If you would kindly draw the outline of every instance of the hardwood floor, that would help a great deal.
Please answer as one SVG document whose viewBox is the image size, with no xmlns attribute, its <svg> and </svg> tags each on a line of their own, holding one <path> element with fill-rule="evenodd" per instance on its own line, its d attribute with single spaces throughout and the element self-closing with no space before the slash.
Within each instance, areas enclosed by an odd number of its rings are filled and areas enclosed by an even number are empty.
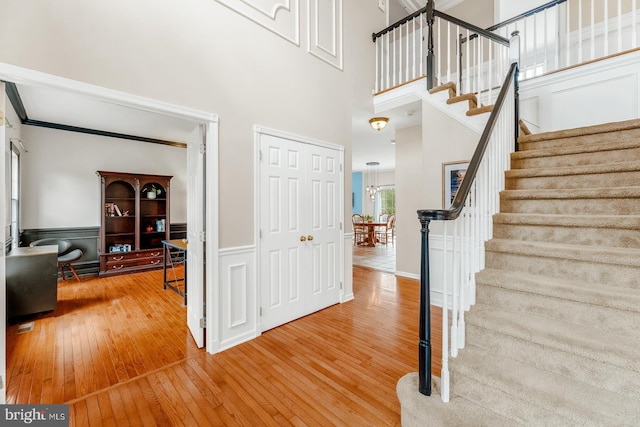
<svg viewBox="0 0 640 427">
<path fill-rule="evenodd" d="M 59 282 L 59 307 L 54 313 L 34 318 L 34 331 L 15 335 L 18 324 L 10 325 L 7 332 L 7 403 L 69 403 L 71 425 L 86 426 L 166 425 L 174 426 L 243 425 L 346 425 L 400 425 L 400 408 L 395 392 L 396 383 L 402 375 L 417 370 L 418 320 L 418 282 L 354 265 L 354 301 L 339 304 L 266 332 L 258 338 L 215 355 L 196 348 L 185 325 L 186 311 L 177 293 L 162 289 L 162 271 L 107 278 Z M 440 320 L 433 316 L 434 373 L 440 372 Z"/>
</svg>

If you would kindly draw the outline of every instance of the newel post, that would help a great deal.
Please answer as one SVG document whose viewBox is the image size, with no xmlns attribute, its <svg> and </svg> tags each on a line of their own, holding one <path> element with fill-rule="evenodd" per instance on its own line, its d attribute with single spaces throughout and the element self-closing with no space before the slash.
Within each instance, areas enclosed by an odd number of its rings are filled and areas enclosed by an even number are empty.
<svg viewBox="0 0 640 427">
<path fill-rule="evenodd" d="M 430 312 L 430 292 L 429 257 L 429 228 L 430 220 L 419 217 L 421 225 L 421 263 L 420 286 L 420 298 L 419 343 L 419 392 L 424 395 L 431 396 L 431 335 Z"/>
<path fill-rule="evenodd" d="M 515 139 L 515 151 L 519 151 L 518 140 L 520 127 L 519 120 L 519 73 L 520 51 L 520 40 L 519 31 L 513 31 L 509 43 L 509 54 L 510 64 L 516 63 L 516 71 L 514 77 L 514 99 Z"/>
<path fill-rule="evenodd" d="M 433 27 L 434 23 L 434 0 L 428 0 L 426 7 L 426 19 L 428 27 L 427 50 L 426 67 L 427 87 L 427 91 L 433 88 L 435 83 L 434 66 L 435 59 L 434 52 Z"/>
</svg>

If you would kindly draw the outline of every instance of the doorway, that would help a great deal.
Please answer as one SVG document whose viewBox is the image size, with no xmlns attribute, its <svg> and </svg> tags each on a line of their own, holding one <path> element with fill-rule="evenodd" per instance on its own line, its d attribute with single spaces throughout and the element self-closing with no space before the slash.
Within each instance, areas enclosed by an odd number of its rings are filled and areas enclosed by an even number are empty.
<svg viewBox="0 0 640 427">
<path fill-rule="evenodd" d="M 196 178 L 201 184 L 202 191 L 189 198 L 187 212 L 194 212 L 201 217 L 203 228 L 192 232 L 200 243 L 207 241 L 206 262 L 203 256 L 195 262 L 191 262 L 189 266 L 191 277 L 199 277 L 203 279 L 189 282 L 189 293 L 198 297 L 188 302 L 188 324 L 196 342 L 203 344 L 205 331 L 207 352 L 213 353 L 217 351 L 216 331 L 218 327 L 216 319 L 213 315 L 213 304 L 205 304 L 217 288 L 218 248 L 217 244 L 218 226 L 218 179 L 215 167 L 218 163 L 218 121 L 215 115 L 107 89 L 22 68 L 0 63 L 0 80 L 55 89 L 85 96 L 109 105 L 122 107 L 130 111 L 152 112 L 164 116 L 182 120 L 192 123 L 196 137 L 187 141 L 187 150 L 200 153 L 202 164 L 211 165 L 208 171 L 203 167 L 198 169 L 199 174 Z M 0 351 L 6 355 L 6 325 L 2 325 L 0 332 Z M 0 383 L 6 385 L 6 368 L 3 362 L 0 368 Z M 4 269 L 4 250 L 1 255 L 0 281 L 5 284 Z M 6 389 L 5 385 L 0 394 L 0 401 L 4 404 Z M 0 136 L 4 141 L 4 128 L 0 125 Z M 205 187 L 209 193 L 205 199 Z M 6 307 L 6 299 L 1 306 Z M 209 315 L 205 317 L 205 307 Z M 192 268 L 198 273 L 191 273 Z M 3 197 L 2 204 L 7 201 Z"/>
</svg>

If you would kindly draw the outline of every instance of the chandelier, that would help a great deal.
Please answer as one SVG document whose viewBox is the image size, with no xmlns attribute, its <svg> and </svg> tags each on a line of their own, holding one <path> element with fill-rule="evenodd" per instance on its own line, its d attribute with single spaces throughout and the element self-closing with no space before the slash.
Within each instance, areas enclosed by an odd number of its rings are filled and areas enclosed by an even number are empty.
<svg viewBox="0 0 640 427">
<path fill-rule="evenodd" d="M 376 194 L 380 191 L 379 182 L 379 162 L 367 162 L 366 164 L 367 168 L 366 173 L 366 191 L 372 202 L 375 202 Z"/>
</svg>

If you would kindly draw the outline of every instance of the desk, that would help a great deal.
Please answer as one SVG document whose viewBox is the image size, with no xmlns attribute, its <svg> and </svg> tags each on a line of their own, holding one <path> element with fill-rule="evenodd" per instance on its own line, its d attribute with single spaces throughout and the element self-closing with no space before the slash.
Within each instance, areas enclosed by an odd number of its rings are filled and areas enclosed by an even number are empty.
<svg viewBox="0 0 640 427">
<path fill-rule="evenodd" d="M 184 298 L 184 304 L 187 305 L 187 267 L 186 263 L 187 259 L 187 245 L 186 240 L 180 239 L 173 239 L 171 240 L 163 240 L 163 288 L 165 289 L 169 288 L 177 293 Z M 177 277 L 175 268 L 179 265 L 184 265 L 184 272 L 183 277 Z M 170 267 L 174 278 L 171 280 L 167 280 L 167 267 Z M 177 286 L 182 281 L 184 288 L 184 292 Z"/>
<path fill-rule="evenodd" d="M 58 245 L 46 245 L 31 247 L 19 247 L 12 250 L 6 255 L 6 285 L 7 317 L 10 318 L 53 310 L 57 308 L 57 295 Z"/>
<path fill-rule="evenodd" d="M 370 222 L 365 222 L 361 223 L 357 223 L 357 226 L 362 226 L 367 228 L 367 240 L 361 244 L 372 247 L 376 245 L 377 240 L 375 236 L 375 228 L 378 227 L 387 226 L 386 222 L 382 223 Z"/>
</svg>

